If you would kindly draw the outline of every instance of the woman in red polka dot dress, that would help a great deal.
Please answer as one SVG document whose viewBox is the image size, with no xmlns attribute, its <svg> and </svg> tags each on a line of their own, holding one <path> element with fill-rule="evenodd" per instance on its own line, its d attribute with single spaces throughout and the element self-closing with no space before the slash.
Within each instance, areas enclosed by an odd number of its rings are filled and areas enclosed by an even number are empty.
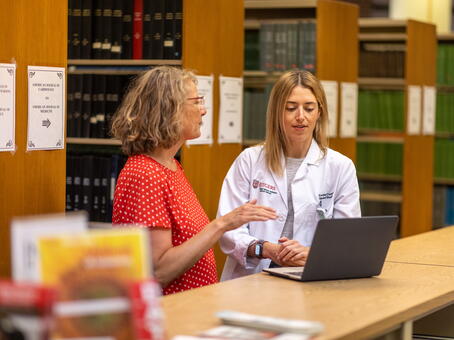
<svg viewBox="0 0 454 340">
<path fill-rule="evenodd" d="M 212 247 L 226 231 L 232 230 L 251 221 L 263 221 L 276 218 L 275 211 L 270 208 L 257 205 L 252 201 L 211 222 L 199 202 L 180 165 L 174 156 L 185 141 L 199 137 L 202 118 L 206 113 L 203 103 L 203 97 L 198 96 L 195 75 L 189 71 L 165 66 L 150 69 L 134 81 L 117 112 L 112 123 L 112 134 L 122 141 L 122 149 L 129 157 L 118 179 L 114 197 L 113 224 L 132 224 L 145 226 L 150 229 L 152 256 L 155 277 L 162 285 L 164 294 L 170 294 L 210 284 L 217 282 L 216 266 Z"/>
</svg>

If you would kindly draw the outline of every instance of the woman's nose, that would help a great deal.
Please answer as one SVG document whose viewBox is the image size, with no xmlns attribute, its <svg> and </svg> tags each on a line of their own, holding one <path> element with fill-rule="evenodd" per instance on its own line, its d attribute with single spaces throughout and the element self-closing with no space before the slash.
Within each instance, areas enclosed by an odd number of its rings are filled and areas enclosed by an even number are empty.
<svg viewBox="0 0 454 340">
<path fill-rule="evenodd" d="M 201 105 L 200 108 L 201 114 L 202 116 L 206 115 L 207 111 L 204 105 Z"/>
</svg>

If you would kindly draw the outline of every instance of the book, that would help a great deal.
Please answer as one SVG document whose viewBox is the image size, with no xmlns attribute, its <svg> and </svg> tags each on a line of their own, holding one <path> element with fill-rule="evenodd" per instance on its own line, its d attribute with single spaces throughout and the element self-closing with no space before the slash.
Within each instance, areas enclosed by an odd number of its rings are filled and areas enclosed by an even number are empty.
<svg viewBox="0 0 454 340">
<path fill-rule="evenodd" d="M 93 337 L 110 336 L 115 339 L 122 340 L 130 339 L 134 337 L 131 314 L 131 303 L 129 297 L 129 283 L 148 279 L 152 270 L 150 261 L 148 231 L 142 228 L 117 228 L 113 229 L 91 230 L 87 232 L 70 236 L 65 235 L 41 238 L 39 242 L 40 264 L 40 276 L 43 283 L 54 286 L 59 290 L 55 308 L 55 328 L 52 335 L 53 338 Z"/>
<path fill-rule="evenodd" d="M 163 47 L 164 25 L 164 0 L 154 0 L 152 3 L 153 8 L 152 17 L 152 59 L 163 59 Z"/>
<path fill-rule="evenodd" d="M 93 29 L 92 44 L 92 59 L 102 59 L 102 53 L 103 31 L 103 0 L 93 0 L 93 24 L 92 31 Z"/>
<path fill-rule="evenodd" d="M 82 7 L 81 30 L 81 41 L 80 54 L 82 59 L 91 59 L 92 39 L 92 0 L 82 0 Z"/>
<path fill-rule="evenodd" d="M 68 19 L 68 23 L 69 27 L 68 30 L 71 34 L 70 38 L 71 42 L 68 55 L 69 54 L 70 58 L 75 59 L 80 59 L 81 55 L 81 48 L 82 26 L 82 0 L 70 0 L 69 5 L 71 9 L 69 13 L 70 15 Z"/>
<path fill-rule="evenodd" d="M 163 48 L 163 59 L 173 59 L 175 52 L 175 19 L 174 21 L 175 13 L 175 0 L 165 0 L 164 3 L 164 25 Z"/>
<path fill-rule="evenodd" d="M 0 280 L 0 339 L 7 339 L 36 340 L 47 340 L 51 331 L 52 323 L 52 310 L 56 297 L 56 290 L 51 287 L 38 284 L 24 283 L 20 283 L 7 280 Z"/>
<path fill-rule="evenodd" d="M 123 2 L 122 30 L 122 54 L 121 59 L 132 59 L 132 52 L 133 30 L 133 0 Z"/>
<path fill-rule="evenodd" d="M 143 5 L 143 45 L 142 43 L 143 51 L 143 59 L 152 59 L 152 25 L 153 5 L 153 1 L 144 0 Z"/>
<path fill-rule="evenodd" d="M 111 25 L 112 23 L 112 34 L 111 57 L 113 59 L 120 59 L 122 54 L 122 31 L 123 9 L 123 0 L 113 0 L 113 7 Z"/>
<path fill-rule="evenodd" d="M 143 59 L 143 49 L 142 51 L 143 45 L 143 0 L 134 0 L 133 29 L 133 59 Z"/>
<path fill-rule="evenodd" d="M 38 283 L 40 278 L 39 256 L 37 244 L 39 237 L 46 235 L 54 235 L 84 232 L 88 228 L 87 215 L 81 211 L 77 213 L 55 214 L 14 218 L 11 223 L 12 274 L 14 280 L 19 281 Z"/>
<path fill-rule="evenodd" d="M 101 50 L 101 59 L 111 59 L 112 37 L 112 18 L 113 0 L 103 0 L 102 28 L 103 36 Z"/>
<path fill-rule="evenodd" d="M 183 36 L 182 38 L 183 32 L 182 22 L 183 20 L 183 5 L 182 0 L 174 0 L 175 2 L 174 13 L 174 52 L 173 59 L 181 59 L 182 57 L 182 42 Z"/>
</svg>

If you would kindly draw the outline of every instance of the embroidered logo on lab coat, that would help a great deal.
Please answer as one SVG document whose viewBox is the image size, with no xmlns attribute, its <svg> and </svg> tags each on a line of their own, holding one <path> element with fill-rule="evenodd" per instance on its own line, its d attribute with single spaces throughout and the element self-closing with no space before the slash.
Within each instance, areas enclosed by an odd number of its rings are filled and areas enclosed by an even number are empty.
<svg viewBox="0 0 454 340">
<path fill-rule="evenodd" d="M 277 194 L 276 187 L 272 185 L 262 182 L 261 182 L 258 180 L 253 180 L 252 187 L 255 189 L 259 188 L 259 192 L 263 192 L 269 194 Z"/>
</svg>

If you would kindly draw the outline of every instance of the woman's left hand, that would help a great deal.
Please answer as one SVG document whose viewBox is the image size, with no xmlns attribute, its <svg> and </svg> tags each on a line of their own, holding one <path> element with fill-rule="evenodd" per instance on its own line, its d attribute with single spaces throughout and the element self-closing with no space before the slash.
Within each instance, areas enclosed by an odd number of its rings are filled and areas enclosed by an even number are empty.
<svg viewBox="0 0 454 340">
<path fill-rule="evenodd" d="M 281 237 L 279 241 L 281 248 L 277 256 L 278 261 L 281 266 L 304 266 L 309 252 L 310 248 L 302 245 L 296 240 L 290 240 L 285 237 Z"/>
</svg>

